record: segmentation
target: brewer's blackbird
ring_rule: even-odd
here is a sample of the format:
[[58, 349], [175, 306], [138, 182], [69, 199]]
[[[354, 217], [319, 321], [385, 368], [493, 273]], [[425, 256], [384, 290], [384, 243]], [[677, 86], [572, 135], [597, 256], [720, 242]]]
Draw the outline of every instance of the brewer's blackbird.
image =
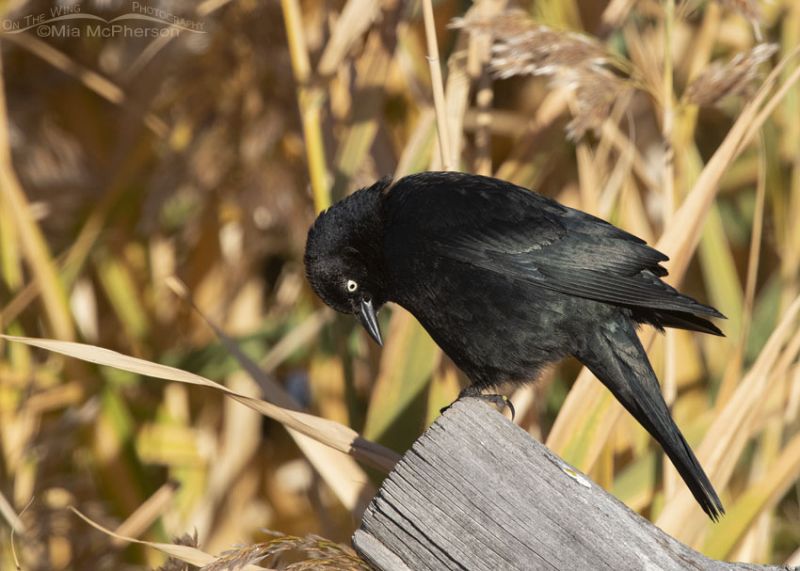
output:
[[356, 192], [321, 213], [308, 234], [305, 259], [307, 279], [324, 302], [340, 312], [357, 315], [372, 339], [383, 344], [375, 313], [388, 301], [397, 303], [415, 316], [436, 342], [473, 383], [459, 396], [474, 396], [504, 383], [521, 383], [532, 380], [543, 366], [570, 354], [586, 365], [661, 445], [704, 511], [715, 521], [724, 510], [715, 490], [670, 414], [646, 354], [635, 332], [639, 322], [660, 328], [673, 327], [720, 335], [720, 330], [703, 316], [724, 317], [716, 310], [680, 293], [660, 279], [668, 273], [660, 264], [669, 258], [638, 238], [598, 218], [502, 180], [454, 172], [424, 172], [392, 182], [387, 178]]

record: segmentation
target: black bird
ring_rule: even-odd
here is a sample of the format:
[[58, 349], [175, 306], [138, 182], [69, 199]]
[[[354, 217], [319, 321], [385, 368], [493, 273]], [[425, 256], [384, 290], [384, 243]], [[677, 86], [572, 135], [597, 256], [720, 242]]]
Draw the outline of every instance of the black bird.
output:
[[460, 396], [479, 396], [484, 389], [532, 380], [543, 366], [571, 354], [587, 366], [661, 445], [704, 511], [715, 521], [725, 511], [716, 492], [670, 414], [654, 372], [636, 333], [637, 324], [646, 323], [661, 329], [671, 327], [722, 335], [721, 331], [704, 317], [725, 317], [716, 310], [680, 293], [659, 279], [668, 273], [660, 264], [669, 258], [638, 238], [602, 220], [505, 181], [487, 177], [451, 172], [426, 172], [405, 177], [393, 184], [387, 178], [356, 192], [321, 213], [309, 232], [305, 255], [306, 274], [315, 292], [334, 310], [356, 315], [376, 342], [383, 344], [375, 313], [389, 300], [410, 311], [472, 383]]

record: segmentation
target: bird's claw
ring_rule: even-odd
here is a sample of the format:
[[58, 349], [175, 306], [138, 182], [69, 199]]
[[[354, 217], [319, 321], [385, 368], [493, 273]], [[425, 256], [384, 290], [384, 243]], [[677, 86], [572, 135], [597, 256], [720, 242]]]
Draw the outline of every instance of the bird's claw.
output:
[[[507, 396], [498, 394], [485, 394], [462, 391], [457, 400], [468, 397], [480, 399], [485, 401], [492, 405], [502, 414], [505, 408], [507, 407], [511, 414], [511, 420], [514, 421], [515, 417], [515, 408], [512, 402]], [[453, 405], [451, 404], [440, 409], [440, 414], [443, 414]]]
[[480, 395], [478, 398], [485, 400], [495, 406], [501, 414], [507, 406], [511, 414], [511, 420], [514, 421], [515, 415], [515, 407], [509, 398], [506, 395], [492, 394]]

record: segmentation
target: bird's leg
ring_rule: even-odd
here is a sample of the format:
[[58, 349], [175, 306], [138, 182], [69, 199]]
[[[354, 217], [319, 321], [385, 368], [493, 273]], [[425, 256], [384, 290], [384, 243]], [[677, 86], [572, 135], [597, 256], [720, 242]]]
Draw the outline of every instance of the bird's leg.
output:
[[[498, 394], [483, 394], [480, 388], [473, 385], [462, 390], [456, 400], [470, 397], [486, 401], [491, 404], [502, 413], [507, 406], [511, 413], [511, 419], [513, 422], [515, 415], [515, 409], [513, 404], [507, 396]], [[452, 404], [441, 409], [440, 413], [444, 413]]]

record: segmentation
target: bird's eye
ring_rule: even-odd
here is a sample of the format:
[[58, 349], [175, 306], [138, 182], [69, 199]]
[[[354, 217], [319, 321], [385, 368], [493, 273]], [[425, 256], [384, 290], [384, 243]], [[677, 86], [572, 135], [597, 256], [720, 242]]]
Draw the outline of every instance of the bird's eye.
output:
[[353, 293], [351, 292], [355, 292], [358, 288], [358, 283], [351, 279], [348, 279], [346, 285], [347, 291]]

